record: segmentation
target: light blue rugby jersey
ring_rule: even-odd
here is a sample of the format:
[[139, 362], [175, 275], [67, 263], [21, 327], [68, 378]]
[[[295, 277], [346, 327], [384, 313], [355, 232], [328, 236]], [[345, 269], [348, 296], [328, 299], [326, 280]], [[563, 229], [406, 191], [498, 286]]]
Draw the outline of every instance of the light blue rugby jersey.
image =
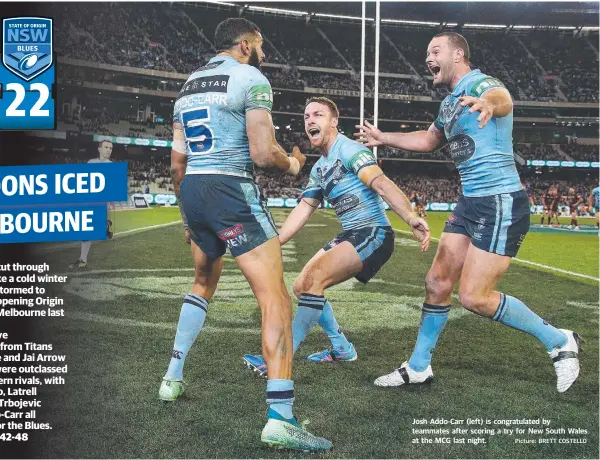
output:
[[515, 165], [512, 142], [513, 114], [500, 118], [492, 118], [483, 129], [478, 129], [480, 112], [468, 113], [470, 106], [462, 107], [458, 98], [462, 96], [481, 97], [488, 89], [505, 87], [500, 81], [482, 73], [478, 70], [473, 70], [461, 78], [452, 92], [442, 102], [438, 116], [434, 123], [437, 129], [444, 133], [448, 142], [451, 156], [460, 174], [464, 196], [488, 196], [519, 191], [523, 188]]
[[348, 138], [342, 134], [338, 134], [332, 147], [326, 156], [321, 156], [311, 170], [309, 181], [302, 195], [303, 198], [312, 198], [320, 200], [327, 199], [335, 210], [344, 230], [348, 230], [373, 226], [391, 226], [385, 212], [384, 202], [380, 196], [361, 182], [357, 175], [360, 170], [364, 167], [378, 164], [372, 152], [361, 144]]
[[594, 199], [594, 206], [598, 211], [600, 208], [600, 187], [597, 187], [593, 189], [592, 192]]
[[186, 153], [188, 158], [186, 174], [219, 174], [243, 177], [252, 179], [254, 166], [250, 156], [248, 139], [246, 131], [246, 112], [255, 109], [263, 109], [271, 111], [273, 98], [270, 84], [264, 75], [253, 66], [241, 64], [230, 56], [215, 56], [208, 63], [191, 74], [181, 90], [174, 107], [174, 119], [182, 124], [186, 142]]

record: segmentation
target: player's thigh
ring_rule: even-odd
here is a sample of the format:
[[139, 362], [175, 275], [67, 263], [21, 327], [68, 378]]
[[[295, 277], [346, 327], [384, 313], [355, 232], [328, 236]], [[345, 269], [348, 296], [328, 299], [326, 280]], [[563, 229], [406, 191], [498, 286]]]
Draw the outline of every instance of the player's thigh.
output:
[[511, 259], [510, 257], [489, 252], [476, 247], [471, 244], [467, 252], [461, 276], [461, 280], [459, 290], [459, 296], [463, 304], [468, 304], [474, 300], [488, 296], [495, 288], [497, 283], [509, 267]]
[[249, 251], [234, 258], [236, 262], [249, 284], [260, 305], [262, 301], [267, 301], [274, 296], [282, 298], [289, 298], [284, 281], [283, 272], [283, 262], [281, 252], [281, 246], [278, 238], [274, 237]]
[[363, 263], [353, 245], [349, 241], [344, 241], [327, 251], [322, 249], [306, 264], [294, 285], [294, 293], [298, 296], [303, 293], [320, 293], [322, 290], [340, 283], [349, 279], [357, 275], [363, 269]]
[[431, 267], [426, 277], [426, 285], [428, 290], [452, 290], [454, 285], [460, 276], [465, 256], [472, 237], [472, 229], [468, 222], [471, 218], [469, 205], [464, 196], [461, 196], [452, 214], [448, 217]]
[[[320, 252], [308, 263], [299, 279], [302, 283], [304, 288], [309, 288], [316, 291], [310, 293], [317, 293], [321, 290], [344, 281], [354, 276], [360, 282], [367, 283], [389, 259], [394, 251], [394, 234], [392, 228], [388, 226], [374, 226], [344, 231], [337, 235], [333, 240], [326, 244]], [[298, 283], [293, 287], [297, 296]]]

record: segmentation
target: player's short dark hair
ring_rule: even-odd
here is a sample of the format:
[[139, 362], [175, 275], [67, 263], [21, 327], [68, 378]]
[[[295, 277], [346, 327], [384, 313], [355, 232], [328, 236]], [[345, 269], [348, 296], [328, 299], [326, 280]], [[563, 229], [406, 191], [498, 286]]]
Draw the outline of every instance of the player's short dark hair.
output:
[[434, 36], [433, 38], [443, 37], [447, 37], [451, 45], [455, 49], [462, 49], [464, 53], [464, 59], [466, 64], [470, 64], [470, 51], [468, 43], [465, 38], [461, 35], [455, 32], [443, 32]]
[[108, 143], [113, 144], [112, 141], [108, 140], [104, 139], [106, 140], [103, 140], [99, 141], [97, 147], [100, 148], [102, 147], [103, 143], [107, 142]]
[[331, 110], [332, 114], [335, 118], [339, 118], [339, 111], [336, 103], [332, 100], [326, 97], [318, 96], [307, 99], [305, 105], [305, 109], [309, 104], [314, 102], [322, 104], [327, 106]]
[[239, 40], [243, 35], [254, 33], [260, 34], [260, 30], [258, 26], [249, 20], [242, 18], [228, 18], [217, 25], [215, 32], [215, 46], [218, 52], [220, 52], [231, 49]]

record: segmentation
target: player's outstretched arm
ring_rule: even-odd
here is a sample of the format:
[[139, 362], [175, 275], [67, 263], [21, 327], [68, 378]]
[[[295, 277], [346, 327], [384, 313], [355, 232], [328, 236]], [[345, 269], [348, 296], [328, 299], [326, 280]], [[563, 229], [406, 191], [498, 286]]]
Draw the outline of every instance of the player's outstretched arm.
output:
[[302, 198], [299, 203], [290, 214], [279, 231], [279, 238], [281, 245], [283, 245], [293, 238], [308, 221], [317, 208], [319, 207], [320, 201], [313, 198]]
[[306, 158], [297, 147], [293, 149], [292, 156], [288, 157], [286, 153], [276, 140], [271, 113], [266, 110], [251, 110], [246, 113], [246, 127], [249, 143], [250, 155], [252, 160], [257, 166], [267, 169], [274, 169], [294, 176], [297, 175], [304, 165]]
[[411, 203], [401, 189], [396, 186], [383, 172], [377, 165], [372, 165], [363, 168], [358, 172], [358, 176], [361, 181], [381, 196], [394, 212], [400, 216], [409, 226], [415, 236], [421, 244], [421, 251], [424, 252], [428, 250], [430, 241], [430, 231], [427, 222], [421, 218], [413, 211]]
[[438, 149], [444, 140], [444, 133], [437, 129], [433, 123], [427, 131], [417, 131], [409, 133], [403, 133], [383, 132], [365, 120], [364, 125], [356, 125], [358, 132], [354, 134], [357, 141], [368, 147], [384, 146], [417, 152], [432, 152]]
[[171, 154], [171, 166], [170, 171], [174, 189], [178, 202], [184, 228], [184, 238], [187, 244], [191, 244], [191, 241], [187, 219], [183, 210], [180, 194], [180, 184], [184, 177], [187, 165], [186, 145], [181, 123], [173, 123], [173, 140]]

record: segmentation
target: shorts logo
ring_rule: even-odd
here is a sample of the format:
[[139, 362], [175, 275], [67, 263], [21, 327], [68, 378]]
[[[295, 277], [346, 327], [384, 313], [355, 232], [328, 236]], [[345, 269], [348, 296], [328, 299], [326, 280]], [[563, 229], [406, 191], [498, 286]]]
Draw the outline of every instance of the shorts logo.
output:
[[480, 240], [481, 240], [482, 236], [482, 234], [480, 233], [474, 233], [473, 235], [473, 239]]
[[448, 224], [452, 224], [456, 219], [456, 217], [453, 213], [452, 215], [450, 215], [447, 222]]
[[223, 230], [219, 232], [218, 233], [219, 238], [224, 241], [231, 239], [235, 237], [244, 233], [244, 230], [242, 225], [241, 224], [237, 224], [232, 227]]
[[7, 69], [26, 81], [30, 81], [51, 67], [53, 60], [52, 19], [36, 17], [19, 17], [3, 19], [3, 40], [2, 61]]
[[243, 227], [241, 224], [237, 224], [232, 227], [228, 228], [217, 233], [220, 239], [224, 241], [228, 248], [238, 247], [248, 242], [248, 237], [245, 232]]
[[327, 244], [327, 247], [330, 249], [336, 246], [342, 242], [337, 238], [335, 238]]

